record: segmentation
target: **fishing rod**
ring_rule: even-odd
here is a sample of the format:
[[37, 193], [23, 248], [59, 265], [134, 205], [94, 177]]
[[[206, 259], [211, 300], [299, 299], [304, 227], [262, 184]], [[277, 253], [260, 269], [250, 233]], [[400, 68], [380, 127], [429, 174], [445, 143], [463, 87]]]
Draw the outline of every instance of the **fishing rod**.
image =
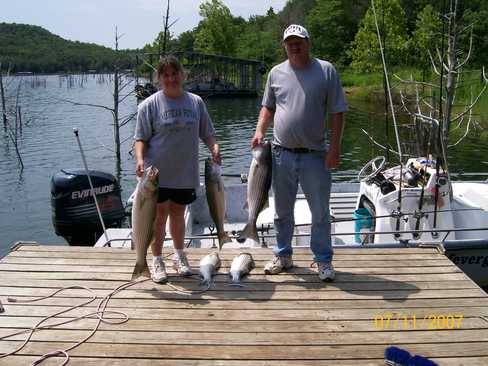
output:
[[[400, 140], [399, 133], [393, 102], [386, 63], [386, 60], [380, 31], [375, 7], [374, 0], [371, 0], [371, 4], [374, 18], [377, 35], [383, 67], [384, 79], [386, 84], [387, 92], [387, 96], [390, 105], [397, 145], [400, 163], [400, 175], [399, 179], [398, 202], [397, 211], [401, 214], [402, 195], [403, 163], [403, 157]], [[399, 230], [400, 228], [400, 221], [398, 217], [396, 224], [396, 229]], [[395, 237], [399, 237], [399, 235], [395, 235]]]
[[[415, 230], [419, 230], [421, 219], [425, 216], [422, 212], [423, 205], [423, 201], [425, 189], [426, 183], [427, 185], [426, 178], [427, 166], [429, 162], [429, 158], [431, 157], [431, 147], [432, 129], [429, 129], [428, 138], [426, 159], [424, 168], [423, 173], [424, 171], [422, 182], [422, 187], [421, 194], [419, 202], [418, 214], [416, 218]], [[420, 100], [418, 86], [416, 86], [416, 94], [417, 100]], [[421, 110], [419, 102], [417, 102], [417, 106], [419, 114], [421, 114]], [[433, 105], [435, 105], [435, 96], [433, 97]], [[413, 121], [417, 121], [417, 117], [415, 116]], [[419, 172], [420, 173], [422, 168], [422, 163]], [[429, 44], [431, 40], [429, 37]], [[435, 203], [435, 210], [437, 206]], [[418, 236], [415, 238], [417, 239], [420, 237]], [[431, 116], [432, 118], [432, 111]], [[435, 92], [434, 90], [434, 96]], [[436, 178], [437, 181], [437, 175]], [[417, 235], [419, 234], [414, 234]]]
[[[386, 97], [385, 99], [384, 109], [385, 134], [386, 139], [385, 148], [385, 153], [386, 163], [387, 165], [390, 161], [390, 149], [391, 147], [389, 142], [390, 140], [389, 128], [388, 113], [388, 101]], [[384, 1], [382, 0], [382, 30], [386, 29], [385, 26]], [[386, 96], [387, 92], [387, 88], [384, 74], [383, 76], [383, 83], [384, 93]], [[387, 36], [386, 32], [383, 32], [383, 38], [385, 47], [386, 49], [386, 36]]]
[[[445, 45], [445, 22], [443, 19], [442, 24], [441, 53], [440, 67], [439, 94], [439, 116], [437, 136], [438, 146], [441, 150], [441, 154], [445, 155], [444, 151], [444, 147], [443, 138], [440, 130], [444, 128], [443, 103], [442, 97], [443, 93], [444, 69]], [[441, 157], [439, 155], [436, 160], [436, 178], [434, 196], [434, 209], [437, 210], [438, 203], [439, 199], [439, 177], [441, 161]], [[434, 215], [433, 228], [437, 227], [437, 214], [435, 211]], [[445, 15], [446, 7], [445, 0], [442, 0], [442, 11]], [[436, 237], [434, 232], [431, 236]]]
[[[426, 165], [424, 168], [424, 177], [422, 177], [422, 184], [420, 196], [419, 200], [418, 211], [414, 214], [414, 218], [416, 218], [415, 229], [415, 230], [419, 230], [420, 226], [421, 219], [425, 216], [425, 212], [422, 211], [423, 207], [424, 199], [425, 186], [426, 186], [425, 178], [426, 170]], [[414, 239], [419, 239], [419, 238], [418, 234], [414, 234]], [[419, 174], [421, 174], [421, 169], [419, 169]]]
[[77, 128], [73, 128], [73, 131], [75, 135], [78, 144], [82, 159], [85, 170], [88, 180], [90, 187], [91, 194], [94, 200], [97, 212], [102, 226], [106, 241], [108, 242], [109, 240], [105, 225], [94, 189], [91, 178], [88, 168], [84, 153], [79, 136], [79, 132]]

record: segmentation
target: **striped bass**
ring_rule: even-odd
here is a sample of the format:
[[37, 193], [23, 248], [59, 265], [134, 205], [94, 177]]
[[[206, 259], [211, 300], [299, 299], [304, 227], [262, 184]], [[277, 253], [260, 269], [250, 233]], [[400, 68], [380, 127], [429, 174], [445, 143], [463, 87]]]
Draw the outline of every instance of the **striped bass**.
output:
[[147, 251], [153, 239], [153, 227], [156, 214], [156, 210], [158, 195], [158, 169], [151, 166], [145, 170], [145, 174], [138, 182], [132, 208], [132, 240], [136, 248], [137, 258], [136, 264], [132, 276], [132, 280], [142, 275], [150, 278], [150, 272], [146, 262]]
[[233, 241], [224, 230], [225, 204], [224, 186], [221, 172], [221, 167], [213, 162], [210, 158], [205, 161], [205, 183], [207, 202], [210, 214], [217, 230], [219, 245], [219, 251], [225, 243]]
[[265, 208], [268, 203], [268, 194], [271, 186], [272, 170], [271, 142], [267, 141], [252, 148], [252, 160], [249, 172], [247, 190], [248, 221], [244, 229], [239, 233], [238, 242], [244, 242], [248, 238], [252, 239], [257, 242], [259, 242], [258, 234], [256, 224], [259, 213]]
[[212, 278], [215, 274], [221, 267], [221, 261], [217, 252], [214, 252], [207, 255], [200, 260], [200, 268], [201, 284], [206, 286], [210, 286], [212, 282]]
[[229, 275], [231, 278], [232, 285], [240, 285], [241, 278], [248, 274], [249, 274], [251, 270], [255, 268], [255, 263], [250, 253], [241, 253], [233, 259], [229, 272]]

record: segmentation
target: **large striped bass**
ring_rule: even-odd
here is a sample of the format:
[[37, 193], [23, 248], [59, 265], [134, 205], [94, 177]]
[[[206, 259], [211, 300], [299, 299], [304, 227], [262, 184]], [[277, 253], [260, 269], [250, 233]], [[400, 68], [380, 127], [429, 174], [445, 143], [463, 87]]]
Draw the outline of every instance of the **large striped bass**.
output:
[[243, 277], [251, 272], [251, 270], [255, 268], [255, 263], [251, 254], [249, 253], [241, 253], [233, 259], [229, 272], [229, 276], [231, 277], [231, 281], [232, 285], [240, 286], [240, 282]]
[[207, 255], [200, 260], [200, 268], [201, 284], [210, 287], [212, 283], [212, 279], [221, 266], [221, 261], [217, 252], [214, 252]]
[[137, 255], [137, 261], [132, 276], [132, 280], [142, 275], [151, 278], [150, 272], [146, 261], [147, 251], [153, 239], [153, 227], [156, 214], [156, 210], [158, 194], [158, 169], [151, 166], [146, 169], [143, 177], [138, 182], [132, 208], [132, 240], [135, 246]]
[[210, 214], [217, 230], [219, 245], [219, 251], [225, 243], [233, 241], [224, 230], [225, 206], [224, 186], [220, 168], [218, 164], [213, 163], [211, 159], [207, 159], [205, 162], [205, 185], [207, 201]]
[[247, 237], [259, 242], [256, 224], [259, 213], [264, 209], [268, 202], [268, 194], [271, 186], [272, 170], [271, 142], [267, 141], [252, 148], [252, 160], [248, 176], [247, 195], [248, 221], [245, 227], [239, 234], [238, 242], [244, 242]]

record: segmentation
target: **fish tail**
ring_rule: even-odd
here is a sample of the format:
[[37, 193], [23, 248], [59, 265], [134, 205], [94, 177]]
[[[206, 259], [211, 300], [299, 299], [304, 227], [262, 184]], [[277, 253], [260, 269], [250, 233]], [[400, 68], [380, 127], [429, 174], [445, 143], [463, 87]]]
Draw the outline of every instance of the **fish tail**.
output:
[[251, 222], [247, 223], [243, 230], [239, 233], [239, 237], [237, 239], [238, 242], [244, 242], [246, 238], [248, 238], [252, 239], [257, 242], [259, 242], [259, 239], [257, 229], [255, 224]]
[[140, 276], [144, 276], [150, 278], [151, 276], [149, 269], [145, 260], [144, 263], [136, 263], [135, 267], [134, 268], [131, 280], [134, 280]]
[[202, 279], [200, 282], [200, 286], [205, 288], [208, 289], [209, 289], [214, 286], [212, 285], [214, 284], [212, 279]]
[[219, 233], [218, 237], [219, 243], [219, 250], [222, 249], [223, 245], [226, 243], [232, 242], [232, 240], [229, 236], [227, 232], [221, 232], [223, 233]]

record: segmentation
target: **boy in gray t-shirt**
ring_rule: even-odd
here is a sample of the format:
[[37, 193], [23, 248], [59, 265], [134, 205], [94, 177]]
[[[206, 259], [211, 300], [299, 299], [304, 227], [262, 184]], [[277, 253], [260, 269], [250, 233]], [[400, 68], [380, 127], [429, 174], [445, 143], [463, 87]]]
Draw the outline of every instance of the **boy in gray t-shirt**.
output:
[[[343, 113], [348, 109], [339, 79], [335, 69], [329, 62], [311, 58], [309, 34], [304, 27], [292, 24], [284, 31], [283, 40], [288, 60], [274, 67], [269, 73], [255, 134], [250, 144], [254, 147], [262, 142], [268, 127], [273, 123], [273, 148], [272, 185], [275, 201], [275, 224], [277, 245], [274, 249], [274, 257], [264, 268], [265, 273], [276, 274], [293, 267], [292, 256], [293, 252], [291, 244], [294, 228], [294, 206], [299, 182], [306, 197], [312, 216], [310, 246], [317, 264], [319, 278], [324, 281], [334, 280], [335, 273], [332, 264], [333, 251], [331, 243], [329, 206], [331, 182], [330, 169], [339, 165], [343, 123]], [[326, 136], [328, 129], [330, 145], [326, 145]]]

